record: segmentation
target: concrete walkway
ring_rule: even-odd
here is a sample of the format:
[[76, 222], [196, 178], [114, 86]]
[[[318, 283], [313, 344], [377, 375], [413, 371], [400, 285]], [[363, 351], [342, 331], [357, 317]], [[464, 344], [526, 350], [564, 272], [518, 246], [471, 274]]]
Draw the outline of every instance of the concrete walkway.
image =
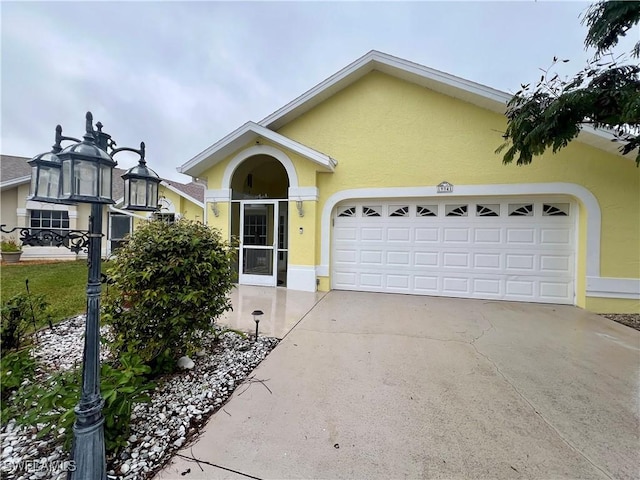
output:
[[526, 478], [639, 478], [639, 408], [640, 332], [573, 307], [334, 291], [325, 296], [253, 373], [258, 381], [240, 386], [226, 405], [212, 417], [199, 439], [179, 453], [200, 460], [199, 464], [177, 456], [156, 479], [267, 478], [271, 479]]
[[259, 324], [259, 334], [281, 339], [323, 298], [326, 292], [306, 292], [289, 290], [282, 288], [240, 285], [236, 285], [231, 292], [231, 301], [234, 309], [222, 315], [218, 322], [231, 328], [250, 333], [255, 333], [255, 323], [252, 313], [255, 309], [263, 311]]

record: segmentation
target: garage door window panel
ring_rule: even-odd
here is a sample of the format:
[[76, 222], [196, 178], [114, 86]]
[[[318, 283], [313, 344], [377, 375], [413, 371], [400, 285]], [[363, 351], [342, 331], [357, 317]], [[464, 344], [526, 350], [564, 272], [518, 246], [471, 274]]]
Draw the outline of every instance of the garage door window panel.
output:
[[409, 205], [403, 206], [391, 205], [393, 206], [389, 206], [389, 217], [409, 217]]
[[543, 206], [543, 216], [569, 216], [569, 203], [560, 203], [548, 204], [544, 203]]
[[496, 217], [500, 215], [500, 204], [476, 204], [476, 216], [481, 217]]
[[460, 204], [456, 204], [452, 205], [445, 205], [445, 216], [450, 217], [466, 217], [468, 214], [468, 205]]
[[350, 206], [346, 207], [340, 207], [338, 210], [338, 217], [355, 217], [356, 215], [356, 207], [354, 206]]
[[508, 204], [508, 216], [534, 216], [534, 209], [533, 204]]
[[382, 207], [383, 206], [364, 206], [363, 209], [363, 216], [366, 217], [381, 217]]
[[438, 208], [437, 205], [418, 205], [417, 208], [416, 213], [418, 217], [436, 217], [438, 212]]

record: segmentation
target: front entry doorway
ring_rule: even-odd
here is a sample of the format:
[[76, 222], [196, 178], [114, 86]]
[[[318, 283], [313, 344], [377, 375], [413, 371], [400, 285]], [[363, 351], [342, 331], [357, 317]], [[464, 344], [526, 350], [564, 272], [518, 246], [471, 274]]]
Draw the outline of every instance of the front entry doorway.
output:
[[250, 200], [237, 202], [240, 215], [239, 248], [239, 284], [269, 286], [286, 285], [287, 248], [288, 201], [257, 200]]

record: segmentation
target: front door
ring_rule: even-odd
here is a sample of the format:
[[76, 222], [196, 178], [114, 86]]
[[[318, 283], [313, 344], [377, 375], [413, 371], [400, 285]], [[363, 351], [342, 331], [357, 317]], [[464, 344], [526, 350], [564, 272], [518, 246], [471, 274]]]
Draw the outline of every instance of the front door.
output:
[[275, 253], [277, 246], [277, 235], [278, 203], [270, 201], [241, 202], [240, 228], [239, 269], [239, 280], [241, 284], [253, 285], [276, 286], [277, 282], [277, 257]]

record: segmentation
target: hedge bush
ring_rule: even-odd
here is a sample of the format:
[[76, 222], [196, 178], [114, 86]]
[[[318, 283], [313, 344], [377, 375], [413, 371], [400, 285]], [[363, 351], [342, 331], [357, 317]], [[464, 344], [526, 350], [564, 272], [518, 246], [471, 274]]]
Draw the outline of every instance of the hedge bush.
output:
[[212, 329], [215, 319], [231, 308], [229, 294], [233, 286], [234, 274], [232, 270], [234, 251], [228, 243], [222, 239], [219, 231], [196, 222], [182, 220], [172, 223], [155, 220], [141, 225], [118, 252], [108, 269], [109, 292], [104, 301], [104, 319], [112, 328], [114, 339], [111, 346], [117, 352], [134, 348], [144, 362], [152, 366], [154, 373], [171, 370], [179, 356], [192, 353], [199, 348], [202, 335]]

